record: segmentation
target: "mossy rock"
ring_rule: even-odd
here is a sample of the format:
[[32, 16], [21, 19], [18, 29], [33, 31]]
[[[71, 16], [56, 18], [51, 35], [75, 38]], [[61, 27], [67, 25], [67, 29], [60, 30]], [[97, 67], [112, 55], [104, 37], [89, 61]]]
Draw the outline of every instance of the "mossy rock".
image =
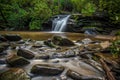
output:
[[22, 57], [15, 55], [10, 55], [12, 56], [8, 56], [6, 60], [6, 61], [8, 65], [9, 66], [14, 67], [19, 66], [23, 66], [29, 64], [30, 62], [26, 59]]
[[28, 50], [23, 49], [20, 49], [17, 51], [17, 55], [20, 56], [21, 56], [28, 59], [33, 59], [35, 56], [35, 54]]
[[53, 48], [57, 46], [50, 40], [46, 40], [45, 42], [44, 40], [44, 44], [48, 46]]
[[37, 64], [33, 66], [31, 70], [31, 73], [38, 75], [50, 76], [57, 75], [63, 72], [64, 68], [65, 67], [52, 65], [46, 64]]
[[0, 74], [0, 80], [30, 80], [30, 78], [23, 69], [19, 68], [12, 68]]
[[66, 38], [62, 38], [61, 36], [55, 36], [52, 38], [52, 42], [56, 45], [63, 46], [74, 46], [75, 44], [70, 40]]

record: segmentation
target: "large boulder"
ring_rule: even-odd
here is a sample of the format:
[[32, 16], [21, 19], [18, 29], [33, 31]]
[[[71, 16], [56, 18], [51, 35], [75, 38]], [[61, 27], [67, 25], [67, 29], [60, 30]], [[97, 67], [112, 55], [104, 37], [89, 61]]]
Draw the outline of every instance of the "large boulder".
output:
[[18, 35], [14, 34], [8, 34], [3, 36], [5, 37], [5, 38], [10, 41], [18, 41], [22, 39], [22, 37]]
[[75, 80], [102, 80], [100, 78], [94, 77], [85, 76], [81, 75], [76, 72], [69, 70], [68, 69], [67, 76]]
[[25, 57], [23, 58], [31, 59], [35, 57], [35, 54], [28, 50], [23, 49], [19, 49], [17, 52], [17, 55], [20, 56]]
[[11, 55], [7, 57], [6, 61], [8, 65], [9, 66], [14, 67], [19, 66], [23, 66], [29, 64], [30, 62], [24, 58], [16, 55]]
[[55, 36], [52, 38], [52, 42], [56, 45], [63, 46], [74, 46], [75, 44], [70, 40], [66, 38], [62, 38], [61, 36]]
[[31, 73], [38, 75], [42, 75], [46, 76], [57, 75], [63, 72], [64, 68], [62, 66], [58, 66], [46, 64], [37, 64], [33, 66], [31, 70]]
[[23, 69], [17, 68], [12, 68], [0, 74], [0, 80], [30, 80], [30, 78]]

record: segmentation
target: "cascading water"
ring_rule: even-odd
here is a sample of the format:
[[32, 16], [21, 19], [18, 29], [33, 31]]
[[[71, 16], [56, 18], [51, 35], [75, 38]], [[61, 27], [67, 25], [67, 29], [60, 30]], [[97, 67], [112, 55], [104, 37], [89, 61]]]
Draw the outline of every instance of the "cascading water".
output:
[[70, 15], [61, 15], [59, 16], [53, 20], [52, 27], [52, 31], [63, 32], [65, 29], [67, 24], [68, 18], [69, 20]]

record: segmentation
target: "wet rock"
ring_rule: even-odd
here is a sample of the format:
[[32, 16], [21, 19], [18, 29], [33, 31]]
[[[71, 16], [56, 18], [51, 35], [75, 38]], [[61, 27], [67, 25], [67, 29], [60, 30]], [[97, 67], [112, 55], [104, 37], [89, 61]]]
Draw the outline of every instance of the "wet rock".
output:
[[46, 76], [57, 75], [63, 72], [64, 68], [62, 66], [58, 66], [45, 64], [37, 64], [33, 66], [31, 70], [31, 73], [38, 75], [45, 75]]
[[32, 47], [36, 48], [40, 48], [44, 46], [37, 44], [33, 45]]
[[0, 54], [6, 49], [2, 46], [0, 46]]
[[31, 51], [23, 49], [19, 49], [17, 52], [17, 55], [20, 56], [21, 56], [28, 59], [33, 59], [35, 57], [34, 53], [31, 52]]
[[16, 43], [18, 44], [24, 44], [26, 42], [23, 40], [21, 40]]
[[75, 44], [70, 40], [66, 38], [62, 38], [61, 36], [55, 36], [52, 38], [52, 42], [56, 45], [63, 46], [74, 46]]
[[63, 57], [67, 58], [72, 57], [76, 56], [75, 55], [75, 52], [71, 50], [68, 50], [68, 51], [64, 53]]
[[62, 39], [58, 45], [63, 46], [74, 46], [74, 43], [68, 39], [67, 38], [63, 38], [65, 39]]
[[100, 51], [102, 49], [100, 45], [101, 44], [89, 44], [88, 46], [87, 44], [86, 50], [91, 51]]
[[5, 38], [10, 41], [18, 41], [22, 39], [22, 37], [18, 35], [14, 34], [8, 34], [3, 36], [5, 37]]
[[0, 53], [7, 49], [9, 46], [9, 44], [7, 43], [0, 43]]
[[75, 80], [102, 80], [102, 79], [91, 77], [87, 76], [83, 76], [79, 74], [76, 72], [70, 70], [67, 72], [67, 76]]
[[30, 80], [30, 78], [23, 69], [17, 68], [12, 68], [0, 74], [0, 80]]
[[100, 43], [100, 46], [103, 48], [101, 49], [105, 49], [109, 47], [110, 46], [110, 42], [108, 41], [103, 41], [105, 42]]
[[31, 46], [35, 48], [40, 48], [44, 46], [42, 45], [44, 45], [42, 41], [37, 41]]
[[86, 38], [81, 41], [85, 44], [88, 44], [92, 42], [92, 40], [88, 38]]
[[0, 57], [1, 56], [9, 54], [5, 51], [4, 51], [0, 53]]
[[36, 59], [49, 59], [50, 57], [50, 56], [45, 54], [41, 54], [37, 56]]
[[29, 64], [30, 62], [24, 58], [16, 55], [11, 55], [7, 57], [6, 61], [8, 65], [9, 66], [14, 67], [19, 66], [23, 66]]
[[43, 42], [45, 43], [44, 44], [48, 46], [53, 48], [56, 47], [51, 40], [47, 40]]
[[2, 46], [6, 48], [7, 48], [11, 45], [9, 43], [3, 42], [4, 43], [0, 43], [0, 46]]
[[0, 41], [2, 42], [7, 41], [7, 39], [0, 35]]
[[0, 64], [6, 64], [6, 61], [4, 59], [0, 59]]

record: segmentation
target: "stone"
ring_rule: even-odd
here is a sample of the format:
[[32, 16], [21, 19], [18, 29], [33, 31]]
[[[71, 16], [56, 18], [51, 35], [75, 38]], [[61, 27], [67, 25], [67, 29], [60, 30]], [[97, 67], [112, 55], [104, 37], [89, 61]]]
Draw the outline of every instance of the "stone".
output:
[[76, 72], [69, 70], [68, 69], [67, 76], [75, 80], [103, 80], [101, 79], [92, 77], [86, 76], [81, 75]]
[[61, 36], [55, 36], [52, 38], [52, 42], [56, 45], [63, 46], [74, 46], [75, 44], [70, 40], [66, 38], [62, 38]]
[[4, 59], [0, 59], [0, 64], [6, 64], [6, 61]]
[[2, 43], [0, 43], [0, 53], [7, 49], [9, 46], [9, 44], [4, 42]]
[[32, 80], [30, 78], [24, 70], [20, 68], [10, 68], [10, 69], [0, 74], [0, 80]]
[[105, 41], [101, 43], [100, 42], [100, 47], [101, 45], [102, 49], [106, 49], [107, 48], [111, 45], [109, 41]]
[[0, 46], [0, 54], [6, 49], [2, 46]]
[[28, 59], [33, 59], [35, 56], [35, 54], [28, 50], [24, 49], [18, 49], [17, 54], [19, 56], [21, 56]]
[[29, 64], [30, 62], [26, 59], [22, 57], [15, 55], [11, 55], [6, 58], [6, 63], [7, 61], [8, 66], [14, 67], [19, 66], [23, 66]]
[[81, 41], [85, 44], [88, 44], [92, 42], [92, 40], [88, 38], [86, 38]]
[[43, 42], [45, 43], [44, 44], [48, 46], [53, 48], [56, 47], [51, 40], [47, 40]]
[[56, 65], [58, 66], [46, 64], [37, 64], [33, 66], [31, 70], [31, 73], [38, 75], [50, 76], [57, 75], [63, 72], [64, 68], [61, 66], [60, 66]]
[[8, 34], [3, 36], [9, 41], [19, 41], [23, 38], [21, 36], [14, 34]]
[[50, 56], [45, 54], [41, 54], [36, 57], [38, 59], [49, 59], [50, 57]]

